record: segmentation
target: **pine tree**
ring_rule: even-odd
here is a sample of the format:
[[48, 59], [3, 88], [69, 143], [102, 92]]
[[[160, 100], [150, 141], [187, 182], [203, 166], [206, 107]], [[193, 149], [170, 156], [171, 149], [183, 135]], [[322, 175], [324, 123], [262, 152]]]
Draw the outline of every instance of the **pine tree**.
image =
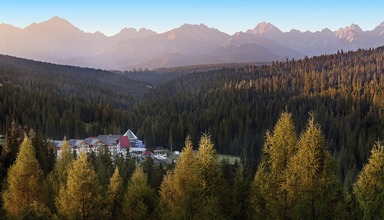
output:
[[249, 200], [250, 196], [249, 191], [245, 190], [251, 188], [251, 186], [250, 181], [246, 178], [243, 166], [240, 163], [236, 168], [233, 184], [233, 185], [230, 189], [231, 195], [230, 200], [231, 198], [230, 218], [233, 219], [246, 219], [249, 211], [249, 204], [250, 206]]
[[56, 203], [57, 209], [60, 216], [67, 219], [97, 219], [102, 218], [101, 193], [101, 187], [98, 181], [97, 176], [91, 164], [87, 161], [87, 157], [83, 151], [72, 165], [69, 170], [66, 184], [61, 187]]
[[120, 168], [116, 167], [114, 173], [110, 179], [110, 182], [108, 188], [108, 199], [109, 213], [108, 217], [112, 219], [122, 219], [122, 208], [124, 196], [123, 181], [123, 180], [119, 173], [119, 169]]
[[288, 162], [296, 152], [297, 136], [291, 113], [283, 112], [275, 126], [272, 133], [267, 132], [265, 142], [263, 148], [263, 157], [256, 174], [253, 185], [253, 198], [252, 198], [255, 215], [263, 218], [267, 217], [285, 219], [287, 218], [287, 211], [288, 207], [287, 194], [286, 190], [282, 187], [286, 181], [286, 171]]
[[384, 219], [384, 211], [383, 207], [384, 201], [384, 147], [382, 142], [377, 141], [371, 151], [371, 155], [368, 163], [363, 168], [354, 187], [354, 194], [357, 200], [359, 206], [363, 213], [365, 219]]
[[162, 163], [158, 164], [160, 165], [155, 165], [154, 168], [152, 179], [152, 181], [150, 183], [153, 189], [154, 188], [157, 192], [159, 189], [161, 184], [164, 177], [166, 173], [166, 169], [164, 167]]
[[113, 164], [112, 162], [110, 153], [107, 147], [103, 147], [98, 149], [98, 151], [97, 156], [93, 151], [90, 153], [90, 157], [95, 157], [90, 160], [97, 174], [98, 178], [99, 181], [102, 187], [106, 189], [108, 185], [110, 179], [113, 174], [114, 170]]
[[156, 195], [155, 191], [149, 186], [146, 174], [143, 171], [142, 166], [137, 166], [128, 184], [128, 188], [124, 197], [123, 212], [126, 219], [147, 219], [153, 217], [157, 202]]
[[18, 154], [20, 146], [20, 140], [22, 140], [22, 135], [21, 128], [17, 126], [15, 121], [13, 121], [11, 126], [6, 133], [5, 138], [4, 144], [1, 150], [0, 157], [0, 181], [1, 181], [6, 177], [9, 167], [15, 162], [17, 154]]
[[155, 162], [153, 158], [151, 157], [146, 157], [142, 163], [141, 165], [142, 165], [143, 170], [147, 176], [148, 177], [148, 181], [152, 188], [153, 186], [154, 188], [153, 180], [154, 174]]
[[15, 162], [10, 168], [7, 177], [6, 189], [3, 194], [4, 207], [9, 218], [19, 218], [25, 215], [25, 213], [41, 210], [47, 210], [45, 203], [46, 190], [42, 171], [40, 168], [30, 139], [25, 135]]
[[29, 136], [30, 138], [36, 154], [36, 157], [39, 163], [39, 165], [43, 171], [44, 174], [48, 174], [50, 170], [49, 158], [49, 154], [47, 142], [37, 135], [33, 129], [31, 129], [29, 133]]
[[289, 210], [290, 218], [301, 219], [315, 219], [332, 218], [340, 217], [343, 212], [343, 196], [341, 186], [336, 174], [336, 169], [335, 162], [327, 150], [325, 145], [325, 141], [319, 125], [315, 123], [313, 115], [309, 120], [306, 130], [300, 137], [298, 144], [298, 151], [289, 161], [286, 173], [287, 179], [284, 188], [287, 192], [287, 196], [289, 204]]
[[127, 155], [125, 158], [121, 155], [116, 156], [114, 160], [115, 165], [119, 168], [120, 174], [123, 180], [123, 185], [127, 185], [128, 182], [134, 171], [136, 167], [136, 160], [128, 154]]

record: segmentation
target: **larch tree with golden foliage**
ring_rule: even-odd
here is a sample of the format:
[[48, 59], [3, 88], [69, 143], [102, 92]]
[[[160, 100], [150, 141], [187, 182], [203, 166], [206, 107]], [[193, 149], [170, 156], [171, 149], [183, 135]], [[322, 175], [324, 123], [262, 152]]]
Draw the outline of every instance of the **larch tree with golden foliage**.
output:
[[174, 170], [175, 171], [170, 171], [166, 174], [160, 187], [160, 207], [161, 217], [165, 219], [186, 219], [191, 216], [193, 216], [196, 205], [195, 198], [196, 194], [195, 191], [196, 187], [197, 189], [198, 181], [196, 169], [196, 161], [192, 146], [191, 140], [187, 136], [183, 150]]
[[123, 210], [124, 218], [129, 220], [142, 219], [150, 219], [154, 216], [154, 212], [156, 208], [157, 200], [155, 191], [152, 189], [148, 183], [148, 179], [141, 166], [137, 166], [128, 184], [128, 187], [124, 197]]
[[60, 186], [61, 187], [65, 185], [67, 181], [68, 173], [72, 164], [75, 159], [69, 145], [69, 142], [65, 139], [64, 139], [61, 150], [61, 155], [57, 160], [53, 169], [49, 176], [50, 183], [53, 190], [53, 194], [58, 194], [60, 190]]
[[336, 174], [336, 168], [334, 160], [326, 148], [325, 141], [319, 125], [314, 122], [313, 115], [308, 122], [306, 129], [299, 138], [297, 153], [289, 160], [286, 174], [287, 178], [285, 188], [288, 197], [290, 218], [295, 219], [333, 219], [342, 216], [343, 212], [343, 195], [340, 183]]
[[282, 187], [286, 182], [286, 173], [288, 161], [293, 157], [297, 150], [297, 136], [291, 113], [283, 112], [275, 126], [273, 132], [267, 132], [263, 149], [262, 161], [256, 173], [253, 185], [253, 192], [252, 203], [255, 214], [257, 216], [264, 219], [268, 217], [274, 219], [278, 218], [283, 219], [287, 218], [287, 211], [288, 207], [287, 194], [286, 190]]
[[43, 177], [43, 173], [39, 166], [37, 159], [36, 160], [34, 149], [31, 140], [25, 135], [24, 139], [21, 145], [19, 153], [17, 155], [15, 163], [10, 168], [8, 172], [6, 185], [6, 189], [3, 193], [3, 197], [4, 209], [6, 210], [8, 217], [12, 219], [21, 218], [29, 213], [39, 214], [45, 215], [49, 214], [49, 211], [45, 205], [45, 201], [46, 191]]
[[57, 159], [53, 169], [49, 174], [48, 177], [48, 184], [50, 193], [48, 196], [50, 209], [54, 212], [56, 212], [55, 200], [60, 191], [60, 188], [66, 185], [67, 181], [68, 173], [75, 159], [69, 145], [69, 143], [64, 137], [64, 140], [61, 149], [61, 156]]
[[110, 182], [108, 188], [108, 207], [109, 205], [108, 217], [112, 219], [122, 219], [122, 207], [124, 196], [123, 180], [121, 176], [120, 175], [118, 167], [116, 166], [114, 173], [110, 179]]
[[196, 191], [197, 204], [198, 204], [194, 217], [198, 219], [223, 219], [223, 203], [226, 197], [224, 189], [224, 179], [217, 156], [216, 150], [215, 150], [210, 136], [204, 133], [201, 138], [199, 143], [199, 147], [196, 159], [196, 168], [198, 183]]
[[162, 218], [179, 219], [223, 219], [223, 200], [225, 196], [224, 189], [224, 178], [217, 157], [216, 152], [209, 136], [205, 134], [200, 138], [199, 148], [197, 154], [193, 152], [191, 142], [189, 138], [186, 139], [185, 146], [173, 172], [168, 172], [164, 179], [160, 189], [160, 207]]
[[87, 157], [85, 153], [81, 153], [77, 160], [72, 164], [69, 170], [66, 184], [61, 187], [56, 203], [57, 209], [60, 216], [67, 219], [98, 219], [102, 218], [101, 213], [103, 212], [101, 202], [101, 187], [98, 181], [97, 176], [91, 164], [87, 161]]
[[383, 207], [384, 201], [384, 147], [382, 142], [377, 142], [372, 149], [368, 164], [365, 165], [362, 170], [354, 187], [354, 194], [365, 219], [384, 219], [384, 211]]

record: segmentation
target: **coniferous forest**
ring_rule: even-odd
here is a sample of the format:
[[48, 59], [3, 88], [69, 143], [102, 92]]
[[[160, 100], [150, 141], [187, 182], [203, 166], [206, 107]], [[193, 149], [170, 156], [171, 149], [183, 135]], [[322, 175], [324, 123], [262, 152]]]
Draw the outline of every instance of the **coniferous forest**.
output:
[[[5, 56], [0, 56], [0, 134], [6, 135], [0, 154], [0, 171], [2, 199], [2, 216], [10, 218], [65, 219], [289, 219], [382, 218], [384, 156], [383, 152], [384, 126], [384, 47], [376, 48], [296, 60], [289, 60], [264, 65], [215, 68], [186, 73], [178, 70], [167, 74], [154, 72], [118, 73], [42, 63]], [[100, 134], [121, 133], [129, 128], [135, 130], [147, 146], [168, 146], [171, 142], [175, 150], [183, 150], [176, 164], [167, 166], [159, 165], [149, 158], [140, 163], [130, 157], [118, 157], [112, 160], [107, 149], [97, 153], [74, 155], [69, 146], [63, 147], [62, 156], [56, 159], [54, 149], [50, 148], [47, 139], [80, 138]], [[217, 153], [237, 155], [242, 159], [234, 164], [217, 160]], [[145, 74], [157, 75], [158, 81], [146, 81]]]

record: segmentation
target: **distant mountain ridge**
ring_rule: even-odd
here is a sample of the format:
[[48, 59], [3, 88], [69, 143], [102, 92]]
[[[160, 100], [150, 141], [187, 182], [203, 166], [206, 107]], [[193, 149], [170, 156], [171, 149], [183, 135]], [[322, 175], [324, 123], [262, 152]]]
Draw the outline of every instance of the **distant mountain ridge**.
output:
[[310, 56], [334, 53], [340, 50], [355, 50], [361, 48], [369, 48], [384, 45], [384, 22], [371, 31], [364, 31], [356, 24], [341, 28], [335, 32], [326, 28], [320, 31], [312, 32], [302, 32], [294, 29], [288, 32], [283, 32], [271, 23], [264, 22], [260, 23], [253, 29], [243, 32], [238, 32], [231, 36], [216, 29], [202, 24], [197, 25], [185, 24], [179, 27], [163, 33], [159, 33], [143, 28], [139, 30], [132, 28], [124, 28], [117, 34], [109, 37], [100, 32], [92, 33], [86, 33], [64, 19], [58, 17], [54, 17], [49, 20], [39, 23], [34, 23], [23, 29], [7, 24], [0, 24], [0, 54], [4, 54], [37, 60], [70, 65], [107, 69], [126, 70], [136, 68], [153, 68], [172, 67], [190, 65], [230, 63], [265, 62]]

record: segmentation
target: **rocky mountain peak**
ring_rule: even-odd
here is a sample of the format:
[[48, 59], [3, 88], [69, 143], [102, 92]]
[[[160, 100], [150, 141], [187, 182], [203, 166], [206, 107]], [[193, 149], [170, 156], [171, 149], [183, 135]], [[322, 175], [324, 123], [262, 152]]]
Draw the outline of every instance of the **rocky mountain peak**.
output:
[[339, 38], [341, 39], [345, 39], [349, 42], [351, 42], [357, 39], [359, 34], [363, 32], [363, 31], [358, 25], [354, 24], [351, 25], [343, 28], [341, 28], [337, 31], [335, 35]]
[[281, 33], [281, 31], [275, 26], [270, 23], [265, 22], [261, 22], [252, 30], [248, 30], [247, 33], [251, 33], [259, 35], [266, 34], [270, 34]]

